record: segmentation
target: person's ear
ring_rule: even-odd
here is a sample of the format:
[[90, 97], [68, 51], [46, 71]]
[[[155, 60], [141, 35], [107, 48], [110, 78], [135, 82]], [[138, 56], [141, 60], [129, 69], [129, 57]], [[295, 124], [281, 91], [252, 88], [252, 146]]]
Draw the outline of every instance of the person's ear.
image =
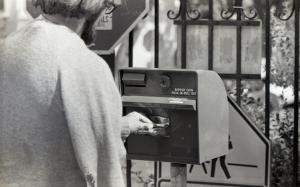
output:
[[26, 0], [26, 9], [29, 14], [34, 18], [35, 18], [42, 14], [42, 11], [40, 6], [35, 7], [33, 4], [35, 3], [33, 2], [37, 0]]
[[113, 3], [117, 6], [123, 5], [122, 4], [122, 0], [113, 0]]

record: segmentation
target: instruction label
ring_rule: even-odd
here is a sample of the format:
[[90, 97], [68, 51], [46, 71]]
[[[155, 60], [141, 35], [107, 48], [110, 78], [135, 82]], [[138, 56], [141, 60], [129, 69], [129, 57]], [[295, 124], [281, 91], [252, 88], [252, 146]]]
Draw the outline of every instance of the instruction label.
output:
[[190, 88], [174, 88], [171, 92], [172, 95], [188, 96], [196, 96], [197, 94], [196, 90], [195, 92], [194, 89]]

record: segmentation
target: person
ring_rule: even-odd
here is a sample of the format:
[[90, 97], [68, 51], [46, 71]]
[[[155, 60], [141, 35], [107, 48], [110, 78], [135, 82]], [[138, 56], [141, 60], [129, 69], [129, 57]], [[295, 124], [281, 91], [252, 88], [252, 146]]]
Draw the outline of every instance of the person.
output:
[[152, 128], [152, 122], [141, 114], [134, 112], [122, 118], [122, 111], [121, 98], [110, 70], [105, 61], [86, 47], [94, 40], [95, 26], [98, 17], [108, 4], [117, 2], [101, 0], [32, 0], [33, 5], [42, 9], [42, 15], [37, 18], [21, 29], [11, 34], [0, 43], [0, 187], [84, 187], [119, 187], [126, 186], [121, 168], [125, 153], [124, 145], [121, 137], [141, 128]]

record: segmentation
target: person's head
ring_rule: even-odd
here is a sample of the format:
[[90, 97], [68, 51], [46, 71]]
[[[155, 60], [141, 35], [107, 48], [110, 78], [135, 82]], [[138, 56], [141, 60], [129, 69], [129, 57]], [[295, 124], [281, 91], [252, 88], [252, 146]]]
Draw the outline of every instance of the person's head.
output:
[[95, 25], [97, 20], [104, 9], [114, 4], [120, 4], [120, 0], [32, 0], [32, 5], [36, 7], [41, 9], [42, 13], [48, 15], [58, 15], [67, 18], [84, 19], [85, 23], [81, 37], [85, 42], [86, 44], [90, 44], [94, 40], [95, 34]]

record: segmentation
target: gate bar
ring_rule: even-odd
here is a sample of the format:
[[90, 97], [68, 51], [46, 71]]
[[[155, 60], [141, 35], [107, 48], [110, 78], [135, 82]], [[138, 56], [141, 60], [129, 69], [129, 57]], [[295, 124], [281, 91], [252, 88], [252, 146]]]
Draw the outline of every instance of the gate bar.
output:
[[299, 129], [299, 123], [298, 119], [299, 113], [299, 86], [299, 2], [298, 0], [294, 0], [295, 6], [295, 52], [294, 79], [294, 169], [294, 182], [296, 187], [298, 186], [299, 178], [298, 179], [299, 170], [298, 166], [299, 162], [298, 153], [299, 149], [298, 144], [299, 146], [298, 138], [299, 140], [299, 133], [298, 135]]

